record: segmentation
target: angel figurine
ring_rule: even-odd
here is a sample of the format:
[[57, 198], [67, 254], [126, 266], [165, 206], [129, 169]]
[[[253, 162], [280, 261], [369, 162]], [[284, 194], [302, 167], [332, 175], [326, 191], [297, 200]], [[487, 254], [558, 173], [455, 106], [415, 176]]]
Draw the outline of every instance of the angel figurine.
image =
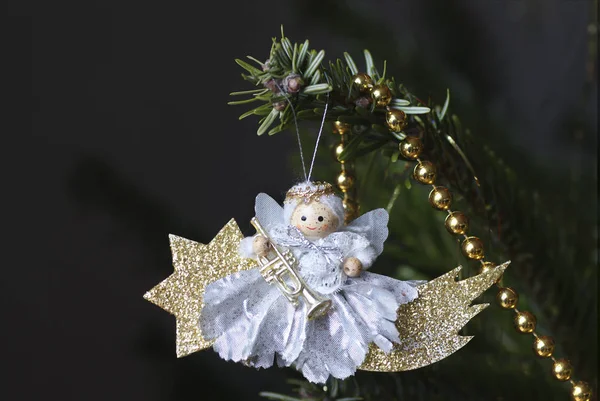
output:
[[239, 252], [241, 256], [258, 260], [276, 248], [291, 252], [294, 267], [306, 286], [320, 299], [328, 299], [326, 313], [310, 319], [308, 302], [292, 303], [278, 287], [266, 281], [258, 268], [238, 272], [211, 283], [206, 288], [200, 318], [200, 328], [205, 338], [214, 341], [213, 348], [224, 359], [243, 363], [258, 368], [271, 367], [276, 361], [279, 366], [294, 366], [311, 382], [324, 383], [330, 375], [341, 380], [351, 376], [363, 362], [369, 350], [369, 344], [373, 343], [386, 353], [391, 351], [394, 343], [401, 343], [395, 323], [399, 305], [413, 301], [417, 296], [416, 282], [405, 282], [366, 271], [381, 253], [388, 234], [387, 224], [389, 217], [384, 209], [372, 210], [345, 226], [342, 200], [334, 192], [331, 184], [306, 181], [294, 186], [287, 192], [283, 207], [268, 195], [261, 193], [256, 197], [255, 214], [266, 234], [244, 238], [240, 243]]

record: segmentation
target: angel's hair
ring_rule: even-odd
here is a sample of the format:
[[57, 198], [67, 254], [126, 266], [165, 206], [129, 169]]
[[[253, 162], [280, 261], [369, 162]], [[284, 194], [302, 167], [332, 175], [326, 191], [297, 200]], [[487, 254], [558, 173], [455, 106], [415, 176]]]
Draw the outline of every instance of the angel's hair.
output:
[[[338, 220], [338, 224], [337, 231], [344, 223], [344, 212], [343, 203], [341, 198], [332, 193], [329, 193], [312, 199], [308, 198], [295, 197], [287, 198], [284, 203], [284, 221], [288, 224], [291, 220], [291, 216], [298, 205], [302, 202], [316, 201], [328, 207], [336, 216]], [[294, 191], [312, 190], [316, 192], [320, 188], [322, 188], [322, 184], [305, 181], [292, 187], [289, 191], [296, 190]]]

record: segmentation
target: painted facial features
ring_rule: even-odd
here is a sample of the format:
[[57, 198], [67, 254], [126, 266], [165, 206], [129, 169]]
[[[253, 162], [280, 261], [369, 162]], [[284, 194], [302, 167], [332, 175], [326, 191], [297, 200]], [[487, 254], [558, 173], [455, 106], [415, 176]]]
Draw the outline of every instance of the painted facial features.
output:
[[328, 207], [318, 202], [314, 201], [307, 204], [303, 203], [298, 204], [291, 216], [291, 224], [296, 227], [308, 238], [323, 238], [335, 231], [338, 225], [338, 220], [334, 212]]

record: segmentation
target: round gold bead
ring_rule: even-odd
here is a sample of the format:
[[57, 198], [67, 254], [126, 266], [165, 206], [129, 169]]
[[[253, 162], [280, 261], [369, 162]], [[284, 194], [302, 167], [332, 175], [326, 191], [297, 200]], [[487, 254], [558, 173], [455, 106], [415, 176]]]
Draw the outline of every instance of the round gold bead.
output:
[[386, 112], [386, 123], [389, 129], [393, 132], [399, 132], [403, 130], [406, 126], [408, 122], [407, 121], [407, 116], [403, 111], [399, 110], [391, 109]]
[[340, 160], [340, 157], [342, 153], [344, 150], [344, 143], [340, 143], [334, 147], [334, 156], [336, 160], [342, 163], [344, 162]]
[[435, 182], [436, 174], [435, 166], [431, 162], [427, 161], [420, 161], [415, 167], [413, 172], [413, 176], [418, 182], [431, 185]]
[[439, 186], [435, 186], [432, 190], [429, 195], [429, 201], [432, 206], [437, 209], [442, 210], [446, 210], [451, 206], [452, 196], [450, 192], [447, 188]]
[[573, 368], [569, 360], [562, 358], [554, 361], [552, 368], [552, 373], [555, 378], [560, 381], [566, 381], [570, 379], [572, 375]]
[[501, 288], [498, 292], [496, 297], [497, 301], [502, 308], [508, 309], [512, 309], [516, 307], [519, 298], [517, 292], [510, 288], [506, 287], [505, 288]]
[[371, 77], [367, 74], [362, 72], [359, 72], [352, 77], [352, 83], [358, 87], [359, 91], [364, 92], [366, 92], [370, 90], [373, 86], [373, 81]]
[[401, 155], [407, 159], [413, 160], [418, 158], [421, 153], [423, 149], [423, 145], [419, 138], [415, 137], [407, 137], [399, 144], [399, 148]]
[[474, 236], [470, 236], [465, 239], [462, 244], [462, 250], [465, 256], [471, 259], [478, 260], [483, 259], [484, 255], [484, 249], [483, 242], [479, 238]]
[[522, 333], [531, 333], [535, 330], [536, 324], [536, 319], [534, 315], [529, 312], [525, 311], [519, 311], [516, 315], [514, 319], [514, 323], [516, 330]]
[[358, 203], [347, 199], [346, 199], [344, 200], [343, 201], [343, 205], [345, 216], [345, 222], [348, 223], [357, 217], [358, 217], [359, 207]]
[[479, 272], [480, 274], [488, 271], [495, 267], [496, 267], [496, 263], [487, 261], [483, 262]]
[[[496, 263], [492, 262], [486, 261], [484, 263], [483, 261], [479, 272], [480, 274], [483, 273], [484, 273], [492, 269], [492, 268], [496, 267]], [[502, 275], [499, 276], [495, 283], [499, 283], [501, 281], [502, 277]]]
[[384, 84], [372, 86], [371, 95], [376, 106], [383, 107], [387, 106], [390, 102], [392, 98], [392, 93], [388, 86]]
[[469, 222], [468, 218], [464, 213], [456, 211], [449, 214], [445, 220], [445, 226], [448, 231], [452, 234], [463, 235], [467, 232]]
[[577, 381], [579, 382], [574, 383], [571, 394], [574, 401], [587, 401], [591, 400], [592, 396], [592, 391], [591, 387], [588, 383], [581, 381]]
[[533, 347], [534, 351], [538, 356], [543, 357], [550, 357], [553, 352], [555, 347], [555, 343], [552, 337], [546, 336], [539, 336], [535, 338]]
[[354, 186], [354, 182], [355, 180], [353, 176], [346, 171], [342, 171], [338, 176], [337, 178], [337, 182], [338, 186], [342, 191], [342, 192], [346, 192], [351, 188]]
[[342, 135], [349, 133], [351, 130], [351, 125], [347, 123], [344, 123], [340, 121], [335, 121], [333, 124], [333, 133], [337, 134]]

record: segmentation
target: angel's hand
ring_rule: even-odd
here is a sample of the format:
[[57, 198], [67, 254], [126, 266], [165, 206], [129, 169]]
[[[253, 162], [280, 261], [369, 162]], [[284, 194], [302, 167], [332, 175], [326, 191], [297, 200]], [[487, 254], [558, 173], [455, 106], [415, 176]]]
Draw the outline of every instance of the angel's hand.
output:
[[254, 253], [260, 257], [264, 257], [268, 253], [270, 248], [270, 244], [268, 238], [265, 237], [260, 235], [258, 235], [254, 238], [252, 246]]
[[344, 272], [347, 276], [352, 277], [358, 277], [362, 271], [362, 267], [363, 267], [361, 262], [358, 258], [354, 257], [349, 257], [344, 260], [343, 265]]

